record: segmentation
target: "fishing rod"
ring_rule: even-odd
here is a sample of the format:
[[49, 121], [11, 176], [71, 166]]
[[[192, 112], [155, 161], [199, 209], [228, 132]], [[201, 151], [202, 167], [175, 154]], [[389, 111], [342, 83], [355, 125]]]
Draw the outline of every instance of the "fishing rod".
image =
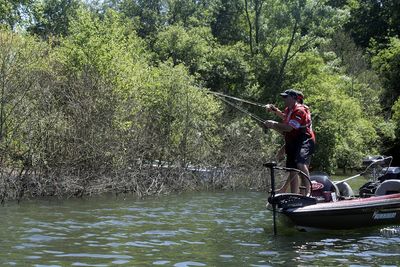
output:
[[[215, 95], [216, 97], [222, 101], [235, 108], [244, 113], [252, 118], [256, 121], [262, 124], [264, 124], [264, 120], [261, 118], [251, 113], [245, 109], [237, 105], [232, 102], [229, 101], [223, 97], [216, 94]], [[228, 98], [232, 98], [234, 97], [230, 97]], [[263, 106], [265, 106], [264, 104]]]
[[269, 106], [264, 104], [254, 102], [247, 100], [236, 97], [231, 96], [217, 92], [209, 91], [207, 93], [213, 94], [213, 95], [225, 98], [233, 99], [234, 100], [245, 103], [256, 106], [265, 108], [265, 107]]

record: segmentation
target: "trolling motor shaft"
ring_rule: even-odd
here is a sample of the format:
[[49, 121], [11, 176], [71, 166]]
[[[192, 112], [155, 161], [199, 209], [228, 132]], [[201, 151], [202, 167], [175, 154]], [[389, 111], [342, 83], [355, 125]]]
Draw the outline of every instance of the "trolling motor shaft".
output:
[[[277, 165], [277, 163], [275, 162], [267, 162], [269, 163], [265, 163], [264, 166], [270, 169], [271, 179], [271, 198], [274, 198], [275, 196], [275, 178], [274, 169]], [[274, 235], [277, 235], [276, 218], [276, 203], [272, 203], [273, 217], [273, 229]]]

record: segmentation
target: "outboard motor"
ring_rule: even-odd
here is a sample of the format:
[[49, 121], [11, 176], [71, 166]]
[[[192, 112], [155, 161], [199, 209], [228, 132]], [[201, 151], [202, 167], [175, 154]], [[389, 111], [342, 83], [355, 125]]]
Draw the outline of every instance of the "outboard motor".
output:
[[325, 173], [312, 173], [310, 176], [312, 190], [311, 188], [311, 196], [315, 197], [316, 198], [318, 202], [325, 202], [336, 201], [337, 197], [337, 192], [339, 192], [337, 188], [329, 178], [329, 176]]

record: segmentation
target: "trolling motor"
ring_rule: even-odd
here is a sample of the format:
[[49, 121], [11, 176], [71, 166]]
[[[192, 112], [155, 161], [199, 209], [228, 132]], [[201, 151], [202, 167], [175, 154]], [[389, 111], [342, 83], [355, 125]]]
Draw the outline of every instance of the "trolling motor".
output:
[[[265, 163], [264, 166], [270, 169], [271, 177], [271, 194], [270, 199], [273, 199], [275, 196], [275, 184], [274, 167], [278, 166], [276, 162], [268, 162], [270, 163]], [[273, 230], [275, 236], [277, 234], [276, 219], [276, 203], [271, 203], [270, 200], [268, 201], [272, 204], [273, 214]]]
[[310, 185], [311, 190], [311, 181], [308, 175], [301, 171], [297, 169], [284, 167], [278, 167], [276, 162], [270, 162], [263, 165], [270, 169], [271, 177], [271, 194], [269, 198], [268, 197], [268, 202], [272, 205], [273, 217], [273, 227], [274, 235], [278, 234], [277, 233], [276, 220], [276, 214], [277, 208], [283, 211], [289, 209], [302, 207], [315, 204], [317, 203], [316, 198], [310, 196], [310, 192], [306, 195], [297, 194], [293, 193], [288, 193], [276, 194], [275, 189], [275, 169], [279, 170], [290, 171], [295, 171], [307, 178], [307, 181]]

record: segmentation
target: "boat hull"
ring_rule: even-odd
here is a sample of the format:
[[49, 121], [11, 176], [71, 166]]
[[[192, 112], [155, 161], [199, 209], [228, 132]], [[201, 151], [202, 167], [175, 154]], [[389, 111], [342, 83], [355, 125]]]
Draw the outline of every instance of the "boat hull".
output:
[[277, 211], [287, 217], [292, 223], [301, 228], [340, 229], [349, 229], [381, 225], [396, 224], [400, 223], [400, 194], [389, 195], [356, 199], [325, 203], [319, 203], [303, 207], [286, 209], [280, 209]]

